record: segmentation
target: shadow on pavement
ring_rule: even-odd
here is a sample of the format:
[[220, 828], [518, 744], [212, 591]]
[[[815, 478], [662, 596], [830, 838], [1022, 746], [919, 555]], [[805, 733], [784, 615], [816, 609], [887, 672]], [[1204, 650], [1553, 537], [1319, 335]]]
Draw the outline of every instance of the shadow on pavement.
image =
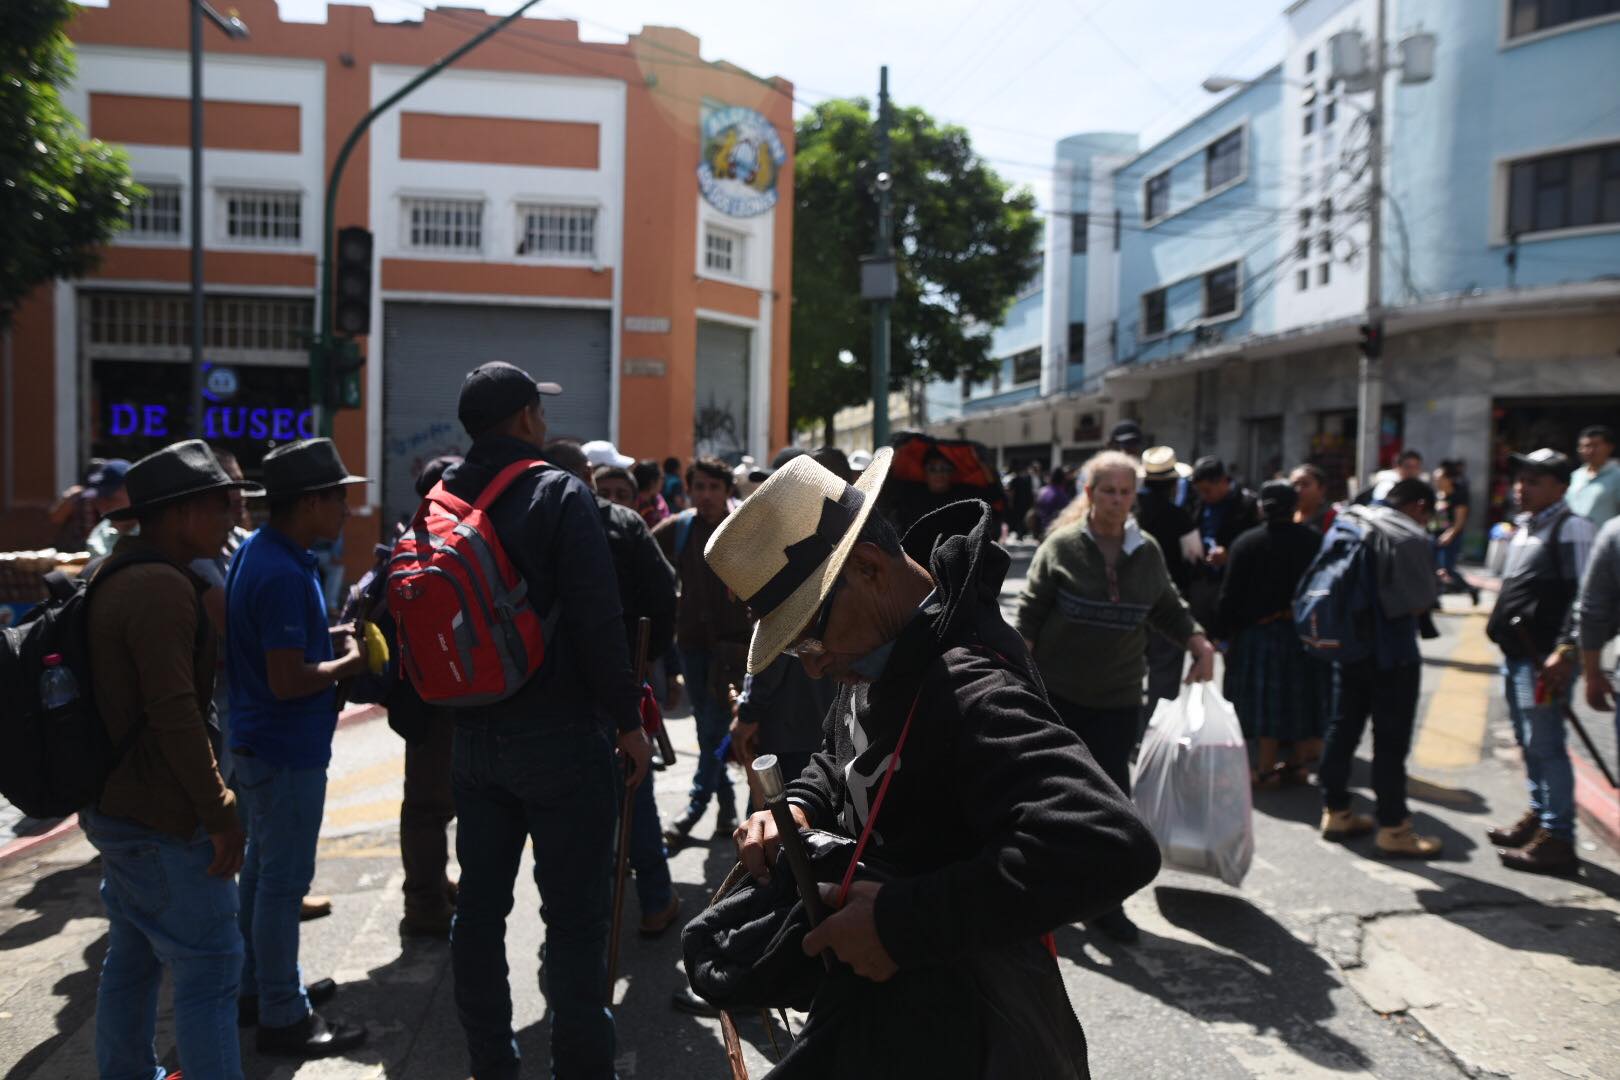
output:
[[[1582, 945], [1582, 936], [1566, 932], [1574, 929], [1599, 931], [1598, 940], [1620, 941], [1620, 916], [1611, 910], [1545, 902], [1510, 887], [1477, 878], [1467, 877], [1430, 865], [1415, 864], [1406, 868], [1431, 882], [1434, 888], [1417, 890], [1414, 897], [1427, 913], [1436, 915], [1512, 950], [1524, 951], [1535, 943], [1547, 946], [1533, 950], [1564, 957], [1574, 963], [1616, 969], [1614, 957], [1590, 955]], [[1590, 863], [1584, 863], [1579, 881], [1599, 890], [1611, 900], [1620, 900], [1620, 875]], [[1480, 917], [1493, 909], [1514, 914], [1521, 919], [1554, 932], [1545, 936], [1514, 933], [1512, 924], [1503, 920]]]
[[10, 927], [0, 936], [0, 951], [20, 949], [54, 937], [74, 918], [102, 916], [103, 912], [99, 896], [101, 875], [99, 857], [84, 863], [52, 872], [32, 882], [30, 889], [15, 901], [14, 906], [18, 910], [35, 912], [35, 917]]
[[[1056, 933], [1059, 953], [1078, 965], [1125, 984], [1182, 1011], [1200, 1022], [1240, 1023], [1281, 1040], [1294, 1053], [1323, 1068], [1347, 1072], [1371, 1067], [1372, 1062], [1357, 1046], [1322, 1025], [1337, 1012], [1331, 994], [1342, 987], [1327, 960], [1268, 915], [1240, 896], [1161, 886], [1154, 890], [1160, 912], [1171, 925], [1210, 942], [1210, 946], [1144, 932], [1139, 946], [1124, 949], [1067, 926]], [[1111, 963], [1099, 965], [1086, 951], [1087, 942], [1104, 953]]]
[[[58, 1050], [65, 1039], [84, 1025], [93, 1021], [95, 1013], [99, 974], [106, 951], [107, 938], [104, 933], [84, 949], [82, 967], [62, 977], [52, 988], [52, 997], [64, 999], [55, 1016], [56, 1032], [28, 1051], [13, 1067], [7, 1077], [28, 1077], [44, 1066]], [[172, 1052], [168, 1056], [168, 1068], [174, 1068], [174, 1056]]]

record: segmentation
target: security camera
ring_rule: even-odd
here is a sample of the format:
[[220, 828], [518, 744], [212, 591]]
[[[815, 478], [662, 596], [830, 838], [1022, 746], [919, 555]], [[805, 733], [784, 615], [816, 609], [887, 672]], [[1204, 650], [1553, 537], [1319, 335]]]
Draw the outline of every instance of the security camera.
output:
[[891, 190], [893, 185], [893, 176], [889, 173], [884, 171], [878, 173], [875, 179], [875, 187], [880, 192], [887, 192]]

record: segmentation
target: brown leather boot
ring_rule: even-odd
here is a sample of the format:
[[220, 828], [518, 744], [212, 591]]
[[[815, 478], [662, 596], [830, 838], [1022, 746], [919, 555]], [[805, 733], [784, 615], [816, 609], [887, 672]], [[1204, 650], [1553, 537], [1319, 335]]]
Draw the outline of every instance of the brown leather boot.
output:
[[1492, 844], [1499, 848], [1519, 848], [1528, 843], [1534, 836], [1539, 827], [1539, 814], [1534, 810], [1527, 810], [1516, 823], [1510, 826], [1496, 826], [1487, 830], [1487, 837]]
[[1321, 835], [1326, 839], [1335, 840], [1364, 835], [1373, 831], [1376, 827], [1376, 820], [1369, 815], [1356, 814], [1348, 809], [1334, 810], [1324, 808], [1320, 824]]
[[1386, 856], [1413, 858], [1431, 858], [1438, 855], [1443, 845], [1439, 838], [1417, 834], [1409, 817], [1400, 826], [1379, 828], [1376, 840], [1377, 849]]
[[1534, 873], [1567, 876], [1577, 873], [1580, 867], [1580, 860], [1575, 851], [1572, 841], [1555, 836], [1545, 829], [1538, 829], [1532, 839], [1522, 847], [1498, 851], [1501, 863], [1508, 868]]

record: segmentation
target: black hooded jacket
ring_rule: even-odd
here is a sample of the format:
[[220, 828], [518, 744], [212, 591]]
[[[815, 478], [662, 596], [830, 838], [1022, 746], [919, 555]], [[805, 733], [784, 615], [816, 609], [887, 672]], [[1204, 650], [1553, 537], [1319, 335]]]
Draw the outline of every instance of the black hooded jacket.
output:
[[[921, 519], [904, 539], [905, 552], [931, 572], [937, 591], [899, 637], [883, 674], [872, 684], [841, 688], [828, 719], [823, 750], [788, 791], [816, 827], [857, 835], [914, 700], [916, 717], [875, 828], [871, 852], [904, 875], [882, 886], [874, 908], [879, 936], [901, 971], [945, 965], [969, 952], [1038, 938], [1055, 927], [1104, 914], [1153, 879], [1159, 868], [1158, 846], [1132, 806], [1054, 711], [1022, 639], [1001, 615], [998, 596], [1011, 559], [994, 541], [995, 518], [981, 501], [949, 505]], [[871, 743], [858, 755], [851, 729], [854, 716]], [[861, 790], [853, 797], [843, 778], [851, 762], [850, 783]]]

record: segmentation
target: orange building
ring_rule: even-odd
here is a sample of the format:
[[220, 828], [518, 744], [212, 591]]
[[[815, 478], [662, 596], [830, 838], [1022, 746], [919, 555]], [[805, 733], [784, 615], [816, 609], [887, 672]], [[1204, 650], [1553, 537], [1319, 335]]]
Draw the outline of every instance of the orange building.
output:
[[[336, 227], [364, 225], [374, 233], [372, 311], [361, 409], [337, 414], [336, 437], [347, 463], [377, 480], [347, 539], [351, 566], [365, 561], [384, 524], [414, 506], [413, 471], [429, 457], [466, 448], [454, 407], [462, 375], [481, 362], [505, 358], [566, 389], [546, 406], [553, 436], [612, 439], [636, 457], [768, 454], [786, 441], [793, 187], [792, 85], [700, 59], [698, 39], [677, 29], [650, 26], [621, 45], [580, 42], [575, 22], [520, 19], [380, 117], [349, 162], [337, 203]], [[345, 137], [372, 106], [494, 20], [466, 10], [429, 11], [422, 23], [378, 24], [367, 8], [330, 5], [326, 24], [281, 22], [275, 0], [237, 0], [252, 37], [233, 42], [207, 28], [204, 191], [189, 192], [188, 31], [185, 5], [113, 0], [109, 8], [83, 9], [71, 27], [79, 71], [63, 98], [96, 136], [125, 146], [148, 196], [92, 277], [41, 287], [18, 311], [5, 355], [0, 432], [0, 547], [47, 543], [43, 511], [95, 455], [134, 458], [187, 433], [190, 199], [205, 199], [207, 436], [241, 456], [250, 473], [269, 446], [312, 432], [307, 371], [326, 176]]]

